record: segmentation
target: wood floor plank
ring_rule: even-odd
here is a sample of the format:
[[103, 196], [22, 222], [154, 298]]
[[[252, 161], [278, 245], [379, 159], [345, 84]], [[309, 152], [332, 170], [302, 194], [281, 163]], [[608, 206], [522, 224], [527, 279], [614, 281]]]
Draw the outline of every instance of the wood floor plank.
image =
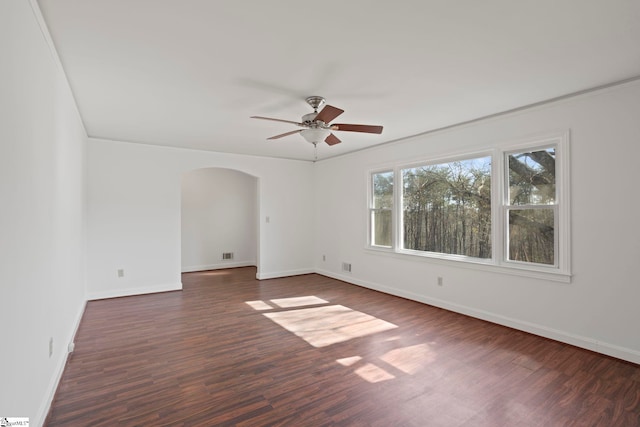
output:
[[183, 274], [183, 291], [136, 296], [88, 302], [74, 345], [45, 425], [50, 426], [366, 426], [640, 426], [640, 366], [405, 299], [394, 297], [314, 274], [261, 281], [255, 280], [255, 267]]

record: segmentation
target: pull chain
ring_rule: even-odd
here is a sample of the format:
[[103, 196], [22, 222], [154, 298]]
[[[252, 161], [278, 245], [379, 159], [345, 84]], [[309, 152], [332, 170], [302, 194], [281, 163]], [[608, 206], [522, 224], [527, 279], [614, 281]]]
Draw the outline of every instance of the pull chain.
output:
[[317, 161], [317, 143], [312, 144], [314, 145], [314, 161]]

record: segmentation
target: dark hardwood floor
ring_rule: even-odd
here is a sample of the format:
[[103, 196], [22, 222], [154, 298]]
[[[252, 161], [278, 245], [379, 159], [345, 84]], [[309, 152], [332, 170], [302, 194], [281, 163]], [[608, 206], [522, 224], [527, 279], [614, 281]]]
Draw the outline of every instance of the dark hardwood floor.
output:
[[257, 281], [254, 268], [235, 269], [183, 274], [184, 291], [89, 302], [46, 424], [50, 426], [474, 426], [640, 426], [640, 366], [532, 335], [316, 275]]

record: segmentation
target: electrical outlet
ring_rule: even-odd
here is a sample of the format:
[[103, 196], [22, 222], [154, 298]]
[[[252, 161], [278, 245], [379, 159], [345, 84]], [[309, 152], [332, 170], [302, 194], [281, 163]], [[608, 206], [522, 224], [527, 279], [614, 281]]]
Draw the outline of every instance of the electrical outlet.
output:
[[326, 255], [323, 254], [322, 256], [322, 260], [325, 261], [326, 261]]
[[122, 269], [118, 269], [117, 272], [117, 276], [120, 278], [124, 277], [124, 270]]
[[437, 285], [439, 286], [443, 286], [443, 277], [439, 276], [437, 278]]
[[49, 344], [49, 358], [51, 358], [53, 353], [53, 337], [50, 337]]

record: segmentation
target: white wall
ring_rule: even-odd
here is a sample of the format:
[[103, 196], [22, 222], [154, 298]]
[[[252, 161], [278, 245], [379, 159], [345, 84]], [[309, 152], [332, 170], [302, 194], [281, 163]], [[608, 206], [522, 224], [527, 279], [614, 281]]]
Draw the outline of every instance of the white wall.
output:
[[[100, 140], [89, 138], [87, 155], [88, 181], [88, 250], [87, 287], [89, 299], [181, 289], [181, 181], [183, 173], [202, 168], [220, 168], [233, 169], [258, 178], [258, 213], [260, 220], [258, 227], [258, 278], [266, 278], [307, 273], [313, 270], [312, 253], [313, 223], [313, 164], [308, 162], [209, 152]], [[117, 277], [118, 269], [124, 270], [124, 277]], [[268, 215], [270, 222], [264, 221]]]
[[[181, 190], [182, 271], [199, 271], [232, 267], [256, 265], [256, 259], [258, 239], [257, 232], [257, 178], [234, 170], [217, 168], [204, 168], [183, 174]], [[233, 260], [222, 260], [222, 253], [233, 252]]]
[[[0, 373], [0, 416], [30, 417], [31, 425], [37, 426], [42, 424], [66, 360], [68, 344], [72, 339], [84, 307], [84, 214], [85, 194], [84, 161], [86, 137], [65, 79], [38, 23], [39, 12], [26, 1], [1, 1], [0, 6], [0, 56], [2, 64], [0, 78], [0, 299], [2, 303]], [[49, 339], [53, 337], [53, 355], [49, 357]]]
[[[364, 286], [422, 301], [553, 338], [640, 363], [640, 308], [640, 283], [637, 270], [640, 253], [638, 170], [640, 162], [640, 82], [635, 82], [532, 109], [455, 128], [316, 163], [316, 217], [314, 261], [319, 272]], [[502, 143], [558, 130], [571, 130], [571, 172], [572, 280], [569, 284], [465, 268], [457, 263], [394, 255], [384, 255], [366, 250], [366, 213], [367, 171], [382, 165], [428, 158], [455, 152], [480, 150]], [[341, 261], [352, 262], [351, 275], [341, 273]], [[444, 287], [436, 286], [436, 276], [444, 276]]]
[[[39, 12], [27, 1], [0, 1], [0, 94], [0, 298], [2, 305], [0, 372], [0, 415], [28, 416], [34, 426], [42, 424], [67, 356], [66, 351], [84, 308], [85, 292], [94, 298], [181, 288], [181, 176], [192, 170], [211, 167], [232, 169], [255, 176], [258, 181], [258, 276], [265, 278], [316, 271], [361, 285], [412, 298], [570, 342], [640, 363], [639, 309], [640, 289], [636, 269], [640, 254], [640, 230], [638, 226], [637, 170], [640, 157], [640, 83], [633, 83], [546, 106], [314, 164], [302, 162], [167, 148], [89, 139], [85, 154], [86, 137], [67, 86], [39, 24]], [[568, 284], [464, 268], [454, 263], [380, 255], [365, 250], [366, 222], [366, 171], [382, 164], [475, 149], [556, 129], [572, 131], [572, 282]], [[339, 271], [342, 260], [353, 263], [353, 274], [345, 275]], [[435, 276], [445, 277], [445, 287], [436, 286]], [[53, 338], [53, 355], [49, 357], [49, 338]], [[124, 269], [125, 277], [117, 278], [117, 269]]]

